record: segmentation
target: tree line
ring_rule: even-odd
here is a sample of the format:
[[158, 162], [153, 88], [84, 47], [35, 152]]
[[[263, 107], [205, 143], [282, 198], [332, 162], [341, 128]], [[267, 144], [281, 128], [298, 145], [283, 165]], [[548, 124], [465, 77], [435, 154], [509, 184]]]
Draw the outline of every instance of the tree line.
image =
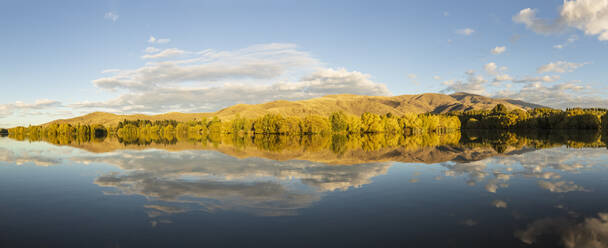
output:
[[510, 111], [502, 104], [498, 104], [491, 110], [478, 110], [453, 113], [459, 117], [462, 124], [462, 129], [559, 129], [590, 129], [595, 130], [608, 129], [608, 117], [606, 109], [594, 108], [574, 108], [563, 110], [544, 108], [537, 108], [527, 111], [518, 109]]
[[117, 135], [122, 138], [131, 139], [141, 136], [157, 135], [166, 137], [177, 136], [197, 136], [207, 134], [246, 134], [253, 135], [258, 134], [305, 135], [358, 134], [370, 134], [379, 133], [402, 134], [439, 133], [453, 132], [460, 130], [460, 120], [454, 116], [426, 114], [411, 114], [398, 117], [391, 114], [381, 115], [370, 113], [364, 113], [360, 116], [347, 115], [342, 112], [336, 112], [327, 117], [315, 115], [306, 116], [302, 118], [270, 113], [255, 119], [242, 118], [238, 116], [232, 120], [222, 120], [216, 117], [209, 119], [196, 120], [185, 122], [168, 121], [128, 120], [121, 121], [116, 128]]
[[52, 124], [45, 126], [33, 126], [23, 127], [21, 126], [9, 129], [8, 130], [9, 137], [16, 138], [14, 139], [22, 140], [26, 138], [30, 140], [55, 140], [59, 139], [70, 140], [74, 138], [85, 142], [96, 139], [105, 138], [108, 134], [108, 129], [102, 125], [97, 124], [93, 125], [83, 125], [79, 124], [75, 125], [67, 124]]
[[460, 121], [458, 117], [449, 115], [421, 114], [408, 114], [398, 117], [391, 114], [380, 115], [372, 113], [364, 113], [359, 116], [349, 115], [342, 112], [335, 112], [328, 116], [311, 115], [303, 117], [284, 116], [270, 113], [255, 119], [242, 118], [238, 116], [231, 120], [222, 120], [217, 117], [181, 122], [170, 120], [151, 121], [147, 120], [122, 120], [116, 126], [106, 127], [102, 125], [60, 124], [53, 124], [45, 126], [16, 127], [8, 130], [9, 135], [16, 139], [45, 140], [52, 140], [56, 143], [68, 142], [74, 140], [85, 142], [110, 135], [114, 135], [126, 143], [137, 143], [141, 141], [159, 141], [170, 143], [178, 138], [183, 139], [201, 140], [205, 137], [217, 138], [221, 135], [229, 134], [248, 135], [320, 135], [324, 136], [360, 134], [377, 134], [381, 133], [400, 136], [417, 134], [457, 132], [460, 128]]
[[448, 114], [408, 114], [396, 116], [389, 113], [384, 115], [365, 113], [359, 116], [336, 112], [328, 116], [311, 115], [303, 117], [286, 116], [270, 113], [251, 119], [238, 116], [230, 120], [223, 120], [217, 117], [181, 122], [170, 120], [153, 121], [147, 120], [122, 120], [116, 126], [90, 125], [53, 124], [44, 126], [17, 127], [6, 130], [12, 138], [36, 140], [41, 139], [68, 142], [75, 139], [84, 142], [105, 137], [109, 135], [116, 135], [122, 142], [137, 144], [143, 142], [159, 141], [170, 143], [178, 139], [185, 140], [219, 139], [221, 135], [234, 134], [244, 136], [267, 135], [319, 135], [331, 137], [335, 135], [382, 134], [401, 136], [435, 133], [439, 134], [457, 132], [462, 129], [471, 130], [514, 130], [537, 129], [575, 129], [608, 130], [608, 117], [606, 109], [590, 108], [586, 109], [576, 108], [562, 110], [539, 108], [527, 111], [518, 109], [510, 111], [500, 103], [490, 110], [467, 111]]

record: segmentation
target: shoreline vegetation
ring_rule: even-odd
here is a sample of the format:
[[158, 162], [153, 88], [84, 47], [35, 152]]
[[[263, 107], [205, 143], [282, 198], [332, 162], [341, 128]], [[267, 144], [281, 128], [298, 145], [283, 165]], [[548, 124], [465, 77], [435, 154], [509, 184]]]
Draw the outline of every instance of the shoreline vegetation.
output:
[[336, 112], [327, 117], [316, 115], [312, 115], [301, 118], [297, 117], [287, 117], [277, 114], [268, 114], [255, 119], [250, 119], [237, 117], [231, 120], [222, 120], [216, 117], [184, 122], [180, 122], [173, 120], [123, 120], [116, 125], [107, 127], [99, 124], [88, 125], [52, 124], [44, 126], [15, 127], [8, 130], [10, 135], [34, 137], [73, 136], [100, 138], [109, 135], [115, 135], [123, 139], [132, 140], [139, 137], [154, 136], [165, 138], [180, 136], [194, 137], [207, 135], [224, 134], [253, 135], [320, 135], [343, 134], [370, 134], [385, 133], [409, 135], [427, 133], [448, 133], [460, 130], [460, 121], [458, 117], [453, 115], [413, 114], [396, 117], [391, 114], [381, 115], [370, 113], [364, 113], [359, 117], [345, 114], [341, 112]]
[[[518, 109], [509, 111], [504, 105], [499, 104], [490, 110], [480, 110], [439, 114], [408, 114], [398, 117], [391, 114], [380, 115], [372, 113], [364, 113], [360, 116], [348, 115], [341, 112], [336, 112], [328, 116], [310, 115], [303, 118], [269, 114], [253, 119], [237, 117], [231, 120], [222, 120], [216, 117], [185, 122], [170, 120], [155, 121], [145, 120], [122, 120], [117, 126], [90, 125], [52, 124], [39, 126], [17, 127], [5, 130], [9, 137], [19, 140], [37, 141], [42, 140], [57, 144], [82, 143], [102, 140], [109, 136], [115, 137], [123, 144], [147, 145], [152, 143], [171, 144], [181, 141], [218, 143], [226, 136], [230, 136], [234, 143], [259, 143], [273, 151], [272, 146], [300, 143], [330, 143], [337, 147], [342, 147], [341, 143], [347, 143], [351, 140], [360, 140], [354, 142], [369, 144], [367, 150], [380, 146], [387, 146], [405, 145], [418, 137], [422, 140], [412, 142], [419, 145], [446, 144], [457, 143], [472, 130], [501, 130], [516, 133], [524, 133], [528, 130], [588, 130], [592, 132], [599, 132], [608, 128], [608, 109], [590, 109], [572, 108], [565, 111], [545, 108], [538, 108], [527, 111]], [[364, 141], [370, 137], [376, 141]], [[338, 152], [342, 148], [332, 148]]]

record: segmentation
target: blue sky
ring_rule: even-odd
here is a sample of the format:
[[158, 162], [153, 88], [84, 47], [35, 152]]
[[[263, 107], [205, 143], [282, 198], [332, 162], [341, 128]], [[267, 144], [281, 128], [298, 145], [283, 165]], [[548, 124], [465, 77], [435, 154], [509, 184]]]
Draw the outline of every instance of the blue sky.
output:
[[144, 113], [213, 111], [237, 103], [256, 103], [280, 99], [295, 100], [340, 93], [379, 95], [395, 95], [434, 92], [448, 93], [462, 91], [497, 97], [510, 97], [560, 108], [575, 106], [608, 107], [605, 73], [608, 38], [608, 0], [478, 1], [119, 1], [5, 1], [0, 1], [0, 55], [0, 80], [6, 89], [0, 92], [0, 126], [35, 124], [95, 111], [106, 111], [125, 114]]

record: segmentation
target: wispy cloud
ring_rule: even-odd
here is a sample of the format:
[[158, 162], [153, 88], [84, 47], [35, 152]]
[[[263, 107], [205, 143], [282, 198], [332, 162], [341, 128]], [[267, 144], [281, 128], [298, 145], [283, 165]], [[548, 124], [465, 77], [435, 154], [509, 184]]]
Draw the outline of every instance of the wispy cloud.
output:
[[469, 36], [473, 34], [474, 32], [475, 34], [475, 30], [470, 28], [466, 28], [462, 29], [459, 29], [454, 32], [461, 35]]
[[148, 43], [165, 44], [170, 42], [171, 40], [172, 39], [166, 38], [157, 38], [153, 36], [150, 36], [148, 40]]
[[146, 48], [144, 51], [147, 53], [153, 53], [161, 51], [159, 50], [161, 49], [154, 47], [151, 46], [147, 47]]
[[62, 105], [59, 101], [47, 99], [38, 99], [32, 103], [28, 103], [20, 101], [16, 101], [15, 103], [7, 104], [0, 104], [0, 119], [7, 116], [12, 115], [17, 112], [27, 112], [46, 109], [51, 108], [58, 107]]
[[107, 12], [106, 14], [105, 12], [104, 18], [108, 20], [112, 20], [110, 21], [115, 22], [119, 19], [119, 15], [115, 12]]
[[555, 45], [554, 44], [553, 48], [558, 49], [562, 49], [575, 42], [578, 40], [578, 36], [576, 35], [571, 35], [564, 43]]
[[494, 48], [491, 51], [492, 54], [497, 55], [504, 53], [506, 50], [506, 46], [498, 46]]
[[559, 73], [572, 72], [577, 69], [583, 66], [588, 63], [578, 63], [563, 61], [557, 61], [555, 62], [551, 62], [548, 64], [540, 66], [537, 70], [538, 73], [543, 73], [552, 72]]
[[155, 54], [146, 54], [141, 57], [144, 59], [155, 59], [172, 57], [182, 55], [186, 53], [186, 51], [175, 48], [169, 48]]

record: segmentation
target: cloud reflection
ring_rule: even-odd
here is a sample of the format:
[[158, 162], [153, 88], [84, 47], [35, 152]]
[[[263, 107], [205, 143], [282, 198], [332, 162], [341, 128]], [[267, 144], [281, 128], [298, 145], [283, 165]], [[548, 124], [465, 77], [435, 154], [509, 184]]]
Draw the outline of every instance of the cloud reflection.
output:
[[577, 222], [573, 220], [562, 218], [554, 219], [550, 218], [538, 220], [530, 224], [523, 230], [516, 231], [515, 236], [523, 242], [530, 245], [536, 243], [542, 235], [558, 235], [561, 245], [567, 248], [597, 248], [608, 247], [608, 213], [599, 212], [596, 217], [585, 218], [582, 222]]
[[[96, 178], [95, 183], [104, 187], [111, 187], [125, 195], [141, 195], [153, 200], [191, 205], [197, 205], [196, 209], [211, 212], [219, 210], [227, 210], [247, 212], [258, 215], [289, 215], [296, 214], [298, 209], [305, 208], [318, 201], [324, 192], [349, 189], [371, 183], [371, 178], [386, 173], [392, 163], [380, 163], [349, 165], [330, 165], [305, 161], [291, 161], [279, 162], [271, 160], [255, 158], [239, 159], [211, 151], [168, 152], [164, 151], [123, 151], [105, 155], [96, 155], [77, 157], [72, 160], [81, 163], [103, 163], [115, 165], [124, 170], [124, 172], [107, 174]], [[159, 210], [157, 206], [154, 210], [166, 213], [175, 212]]]

